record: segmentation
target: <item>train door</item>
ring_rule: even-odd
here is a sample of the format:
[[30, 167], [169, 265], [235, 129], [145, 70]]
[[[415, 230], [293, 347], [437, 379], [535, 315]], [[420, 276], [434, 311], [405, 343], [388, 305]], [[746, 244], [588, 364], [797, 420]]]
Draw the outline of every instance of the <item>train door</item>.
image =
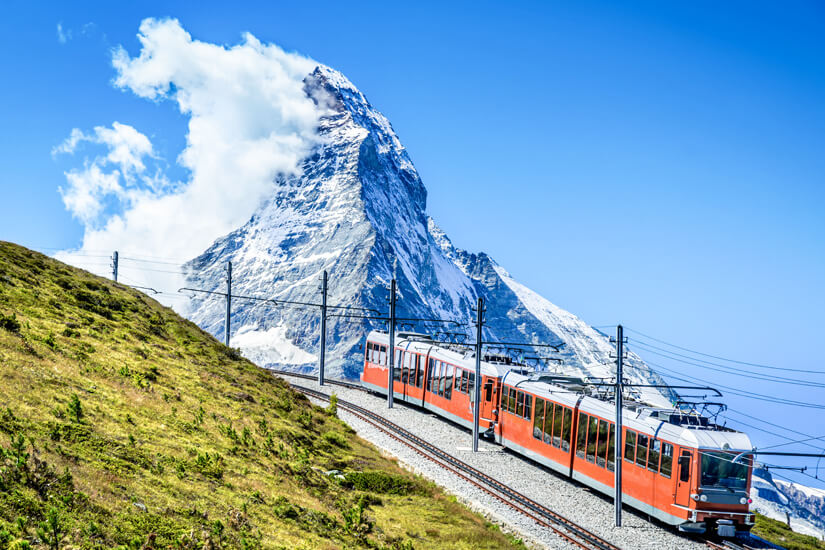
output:
[[487, 377], [482, 387], [481, 398], [481, 407], [480, 414], [481, 418], [491, 421], [493, 420], [493, 411], [495, 408], [495, 402], [494, 397], [496, 392], [494, 384], [495, 380]]
[[690, 503], [691, 485], [690, 477], [692, 461], [692, 453], [688, 450], [682, 450], [678, 462], [678, 469], [676, 477], [676, 492], [675, 501], [677, 505], [688, 507]]

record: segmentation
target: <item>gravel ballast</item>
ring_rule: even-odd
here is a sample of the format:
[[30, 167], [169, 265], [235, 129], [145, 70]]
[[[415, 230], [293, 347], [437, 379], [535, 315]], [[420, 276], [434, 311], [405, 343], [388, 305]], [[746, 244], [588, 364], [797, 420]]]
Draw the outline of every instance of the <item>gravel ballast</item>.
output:
[[[621, 528], [614, 528], [614, 511], [612, 501], [533, 462], [487, 441], [480, 441], [478, 454], [471, 453], [472, 436], [469, 431], [427, 412], [397, 401], [392, 411], [387, 409], [386, 398], [357, 390], [327, 385], [321, 388], [315, 381], [285, 376], [290, 382], [330, 394], [335, 393], [342, 399], [375, 412], [541, 504], [625, 550], [697, 550], [708, 548], [699, 542], [625, 508]], [[473, 485], [461, 479], [369, 424], [340, 408], [337, 415], [347, 423], [362, 437], [397, 459], [411, 470], [436, 483], [473, 509], [533, 546], [540, 548], [570, 548], [574, 547], [548, 529], [541, 526]]]

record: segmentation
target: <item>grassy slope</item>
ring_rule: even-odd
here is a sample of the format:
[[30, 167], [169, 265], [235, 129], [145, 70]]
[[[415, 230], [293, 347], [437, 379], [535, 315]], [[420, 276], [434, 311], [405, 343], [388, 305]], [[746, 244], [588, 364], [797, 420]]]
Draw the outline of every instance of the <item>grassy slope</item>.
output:
[[[317, 407], [195, 326], [144, 295], [12, 244], [0, 242], [0, 449], [0, 547], [26, 548], [25, 540], [44, 548], [50, 526], [57, 525], [60, 547], [105, 548], [122, 545], [128, 548], [509, 548], [521, 546], [430, 484], [409, 474], [358, 437], [332, 413]], [[335, 469], [346, 473], [344, 481], [323, 472]]]
[[752, 530], [753, 534], [757, 535], [779, 546], [781, 546], [789, 550], [825, 550], [825, 542], [821, 541], [814, 537], [793, 532], [785, 523], [771, 519], [760, 514], [756, 514], [756, 524]]

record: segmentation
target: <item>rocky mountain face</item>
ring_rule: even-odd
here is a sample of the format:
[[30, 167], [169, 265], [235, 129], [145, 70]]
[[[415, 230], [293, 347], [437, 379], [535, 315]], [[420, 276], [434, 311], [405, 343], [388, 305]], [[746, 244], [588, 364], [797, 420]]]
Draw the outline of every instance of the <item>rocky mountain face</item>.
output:
[[[609, 378], [616, 373], [610, 354], [615, 350], [608, 337], [519, 283], [485, 253], [473, 254], [457, 248], [426, 213], [427, 190], [390, 123], [347, 78], [322, 65], [305, 78], [305, 91], [325, 112], [318, 129], [320, 143], [303, 162], [301, 175], [278, 178], [274, 191], [244, 226], [216, 241], [208, 250], [187, 264], [188, 286], [219, 291], [225, 290], [225, 263], [233, 263], [233, 294], [318, 304], [320, 277], [325, 269], [329, 275], [329, 305], [374, 309], [386, 316], [390, 279], [398, 279], [398, 317], [455, 320], [465, 324], [457, 329], [435, 323], [417, 323], [414, 329], [425, 332], [443, 331], [472, 333], [477, 297], [484, 297], [486, 306], [484, 333], [486, 340], [546, 343], [561, 346], [561, 352], [550, 354], [564, 363], [550, 362], [546, 368], [572, 375]], [[231, 344], [260, 365], [304, 371], [317, 369], [320, 308], [242, 299], [233, 300]], [[361, 318], [362, 309], [331, 309], [327, 329], [327, 371], [330, 376], [356, 378], [361, 368], [363, 339], [370, 328], [385, 328], [384, 322]], [[225, 305], [221, 299], [193, 297], [188, 317], [215, 335], [222, 335]], [[639, 383], [662, 383], [637, 356], [629, 354], [626, 378]], [[671, 396], [645, 387], [634, 396], [654, 405], [669, 405]], [[529, 351], [527, 355], [548, 355], [546, 348]]]
[[798, 484], [775, 480], [768, 470], [760, 468], [754, 470], [751, 494], [753, 501], [753, 509], [773, 519], [790, 523], [791, 529], [797, 532], [814, 536], [825, 541], [825, 490], [812, 488]]

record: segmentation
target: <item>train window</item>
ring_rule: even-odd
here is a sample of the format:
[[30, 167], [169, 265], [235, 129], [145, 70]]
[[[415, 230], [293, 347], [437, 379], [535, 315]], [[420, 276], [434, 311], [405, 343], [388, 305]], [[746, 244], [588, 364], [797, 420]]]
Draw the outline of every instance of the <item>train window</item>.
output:
[[416, 358], [416, 384], [415, 384], [417, 388], [423, 388], [424, 370], [425, 361], [421, 356], [417, 355]]
[[426, 391], [432, 392], [433, 373], [435, 366], [435, 361], [433, 358], [429, 358], [428, 367], [426, 373]]
[[635, 455], [636, 439], [636, 432], [629, 430], [626, 430], [625, 443], [624, 458], [630, 462], [634, 462]]
[[372, 346], [373, 346], [372, 342], [367, 342], [367, 344], [365, 352], [365, 358], [367, 362], [371, 362], [371, 356]]
[[467, 394], [469, 393], [468, 385], [469, 377], [469, 373], [468, 371], [464, 371], [462, 372], [461, 383], [461, 392]]
[[532, 416], [532, 396], [525, 394], [524, 418], [530, 419]]
[[484, 396], [485, 401], [489, 401], [488, 402], [492, 400], [493, 382], [492, 380], [488, 380], [485, 384], [484, 388], [485, 394], [485, 398]]
[[523, 416], [524, 412], [524, 399], [525, 395], [523, 392], [517, 391], [516, 396], [516, 409], [515, 414], [518, 416]]
[[454, 373], [454, 365], [447, 365], [446, 374], [446, 378], [444, 396], [447, 399], [451, 399], [452, 393]]
[[662, 445], [661, 459], [660, 474], [670, 479], [672, 468], [673, 447], [671, 444], [664, 442]]
[[[533, 425], [533, 434], [534, 438], [541, 440], [543, 432], [543, 425], [545, 405], [545, 401], [543, 399], [536, 397], [536, 404], [535, 415]], [[552, 415], [552, 403], [550, 403], [548, 407]]]
[[607, 453], [606, 461], [608, 470], [614, 471], [615, 467], [615, 435], [616, 429], [615, 424], [609, 423], [609, 433]]
[[651, 442], [648, 458], [647, 465], [648, 469], [654, 472], [658, 472], [659, 466], [659, 460], [661, 448], [661, 442], [654, 438]]
[[440, 361], [435, 361], [435, 367], [433, 385], [433, 393], [439, 395], [443, 395], [443, 369], [444, 363]]
[[448, 364], [443, 362], [442, 361], [441, 366], [439, 382], [439, 395], [443, 397], [445, 396], [447, 378]]
[[557, 405], [555, 412], [555, 418], [553, 426], [553, 437], [552, 442], [553, 446], [558, 447], [562, 446], [563, 433], [562, 432], [562, 415], [567, 413], [568, 409]]
[[464, 372], [463, 369], [456, 368], [455, 372], [454, 383], [454, 390], [456, 391], [460, 391], [461, 381]]
[[467, 391], [468, 395], [474, 391], [475, 381], [475, 374], [474, 372], [470, 372], [468, 376], [468, 380]]
[[637, 437], [636, 460], [636, 464], [643, 468], [646, 466], [648, 445], [649, 443], [649, 436], [639, 433]]
[[599, 419], [591, 416], [589, 420], [588, 436], [586, 456], [587, 460], [591, 462], [595, 462], [595, 457], [597, 444], [598, 426]]
[[596, 453], [596, 462], [599, 466], [604, 467], [606, 466], [606, 458], [605, 458], [607, 447], [607, 443], [609, 428], [608, 422], [602, 419], [599, 423], [598, 441]]
[[585, 413], [579, 412], [576, 448], [576, 455], [581, 458], [584, 458], [587, 438], [587, 426], [589, 417]]
[[407, 384], [408, 380], [409, 372], [409, 365], [411, 357], [411, 353], [405, 353], [404, 361], [401, 366], [402, 367], [401, 374], [401, 380], [402, 384]]
[[393, 377], [394, 381], [401, 381], [401, 373], [405, 354], [401, 350], [397, 350], [396, 360], [393, 369]]
[[380, 347], [379, 345], [379, 354], [378, 361], [380, 365], [385, 366], [387, 365], [387, 346], [385, 346], [381, 345]]
[[688, 482], [690, 478], [691, 454], [689, 451], [683, 450], [681, 455], [679, 458], [679, 480], [682, 482]]
[[544, 419], [543, 428], [543, 439], [544, 443], [548, 444], [552, 444], [552, 433], [554, 413], [554, 409], [556, 410], [556, 414], [558, 414], [559, 406], [555, 405], [551, 402], [547, 402], [546, 411]]
[[564, 417], [562, 437], [562, 447], [563, 451], [568, 452], [570, 451], [571, 442], [572, 438], [572, 417], [573, 413], [571, 409], [564, 407]]
[[509, 388], [505, 387], [502, 387], [501, 409], [502, 411], [506, 411], [508, 410], [509, 402]]

